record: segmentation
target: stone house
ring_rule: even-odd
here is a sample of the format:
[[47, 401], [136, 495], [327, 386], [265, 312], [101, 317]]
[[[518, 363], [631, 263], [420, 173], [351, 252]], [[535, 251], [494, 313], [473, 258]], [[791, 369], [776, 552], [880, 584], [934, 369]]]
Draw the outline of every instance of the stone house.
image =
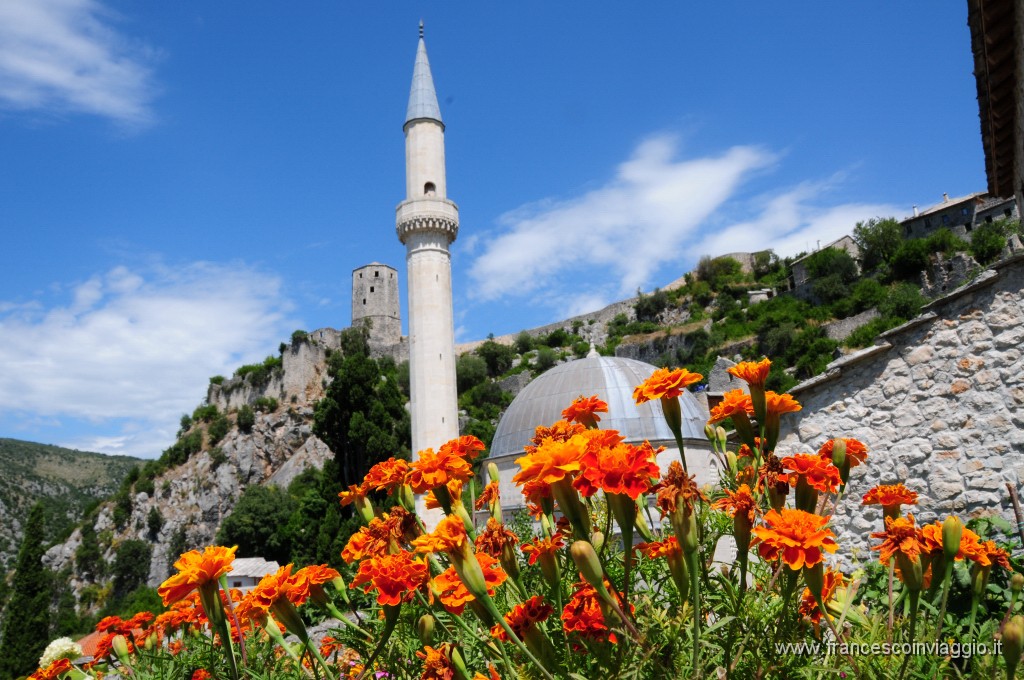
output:
[[972, 231], [980, 224], [1003, 218], [1018, 219], [1019, 215], [1016, 203], [1013, 198], [1001, 198], [993, 197], [983, 192], [977, 192], [956, 198], [950, 198], [947, 194], [943, 194], [943, 201], [920, 211], [914, 206], [914, 215], [905, 219], [901, 222], [904, 238], [925, 238], [943, 228], [947, 228], [958, 237], [970, 240]]
[[806, 299], [811, 296], [811, 287], [812, 281], [807, 266], [809, 258], [822, 250], [833, 248], [847, 252], [854, 260], [859, 261], [860, 250], [856, 243], [851, 236], [846, 235], [816, 250], [793, 261], [791, 265], [789, 282], [791, 292], [798, 297]]

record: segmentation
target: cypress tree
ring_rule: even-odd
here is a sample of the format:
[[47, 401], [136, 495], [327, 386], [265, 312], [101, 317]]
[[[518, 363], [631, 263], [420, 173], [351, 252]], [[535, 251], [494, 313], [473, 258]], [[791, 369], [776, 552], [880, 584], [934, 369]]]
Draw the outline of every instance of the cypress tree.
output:
[[50, 614], [50, 574], [43, 568], [42, 559], [44, 552], [42, 538], [45, 533], [43, 505], [38, 502], [30, 511], [25, 527], [24, 536], [17, 559], [12, 591], [6, 611], [3, 637], [0, 643], [0, 677], [17, 677], [36, 670], [39, 657], [49, 642]]

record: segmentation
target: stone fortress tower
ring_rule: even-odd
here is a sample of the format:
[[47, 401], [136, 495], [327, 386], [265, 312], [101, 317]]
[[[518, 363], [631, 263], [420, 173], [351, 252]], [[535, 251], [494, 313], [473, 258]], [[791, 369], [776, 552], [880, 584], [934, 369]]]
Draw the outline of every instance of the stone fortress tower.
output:
[[407, 249], [407, 261], [412, 448], [414, 455], [425, 448], [434, 448], [459, 435], [453, 321], [450, 246], [458, 234], [458, 207], [447, 198], [444, 137], [445, 128], [439, 108], [426, 51], [422, 21], [408, 106], [404, 126], [406, 158], [406, 198], [396, 208], [397, 236]]
[[369, 340], [372, 345], [392, 345], [401, 342], [401, 324], [399, 300], [399, 288], [397, 271], [392, 267], [376, 262], [352, 270], [352, 326], [365, 325], [369, 327]]

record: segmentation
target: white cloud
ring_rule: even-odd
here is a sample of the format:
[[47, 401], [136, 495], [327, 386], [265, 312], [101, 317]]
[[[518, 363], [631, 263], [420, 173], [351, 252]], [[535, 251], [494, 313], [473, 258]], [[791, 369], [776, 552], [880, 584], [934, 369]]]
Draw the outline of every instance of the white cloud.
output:
[[479, 301], [530, 296], [531, 301], [571, 315], [596, 310], [609, 302], [633, 295], [637, 291], [678, 277], [701, 256], [772, 249], [781, 256], [822, 245], [851, 232], [856, 222], [875, 216], [897, 214], [897, 206], [872, 203], [828, 204], [827, 197], [843, 180], [842, 174], [819, 182], [806, 182], [761, 196], [744, 197], [745, 183], [756, 173], [780, 162], [780, 156], [757, 146], [738, 146], [712, 157], [677, 159], [677, 139], [662, 135], [644, 141], [605, 184], [576, 198], [543, 201], [512, 210], [499, 218], [498, 234], [474, 244], [480, 249], [469, 270], [474, 283], [471, 297]]
[[241, 364], [258, 360], [275, 351], [279, 341], [300, 324], [289, 317], [290, 305], [283, 296], [280, 278], [244, 266], [197, 263], [182, 267], [154, 267], [138, 272], [122, 267], [94, 276], [70, 290], [70, 300], [62, 305], [12, 305], [0, 314], [0, 409], [26, 421], [47, 418], [93, 423], [95, 430], [84, 434], [68, 432], [63, 442], [84, 449], [152, 456], [171, 443], [181, 413], [190, 412], [203, 399], [210, 375], [227, 374]]
[[630, 294], [649, 281], [652, 273], [665, 263], [678, 259], [682, 245], [713, 212], [736, 191], [742, 180], [754, 171], [773, 163], [776, 157], [757, 147], [737, 146], [718, 156], [688, 160], [673, 160], [678, 142], [671, 136], [657, 136], [642, 143], [630, 159], [620, 165], [612, 181], [577, 198], [526, 206], [499, 218], [503, 233], [490, 240], [471, 266], [470, 274], [475, 283], [474, 297], [485, 300], [549, 289], [556, 280], [567, 282], [570, 274], [581, 273], [589, 279], [596, 272], [615, 283], [614, 295]]
[[153, 95], [150, 71], [146, 64], [152, 58], [152, 50], [126, 39], [108, 25], [114, 15], [96, 0], [0, 0], [0, 101], [8, 108], [27, 110], [70, 110], [108, 117], [129, 125], [146, 124], [151, 118], [149, 102]]

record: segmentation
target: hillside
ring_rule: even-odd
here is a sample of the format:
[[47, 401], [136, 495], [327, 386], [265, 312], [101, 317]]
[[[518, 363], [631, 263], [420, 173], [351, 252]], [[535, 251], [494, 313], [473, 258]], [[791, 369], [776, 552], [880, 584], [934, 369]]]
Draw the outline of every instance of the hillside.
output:
[[0, 438], [0, 517], [0, 566], [7, 567], [16, 555], [20, 540], [23, 522], [32, 504], [38, 500], [45, 500], [48, 532], [45, 541], [50, 542], [63, 538], [80, 519], [83, 510], [92, 503], [109, 496], [115, 491], [129, 471], [143, 463], [139, 459], [81, 451], [11, 439]]

